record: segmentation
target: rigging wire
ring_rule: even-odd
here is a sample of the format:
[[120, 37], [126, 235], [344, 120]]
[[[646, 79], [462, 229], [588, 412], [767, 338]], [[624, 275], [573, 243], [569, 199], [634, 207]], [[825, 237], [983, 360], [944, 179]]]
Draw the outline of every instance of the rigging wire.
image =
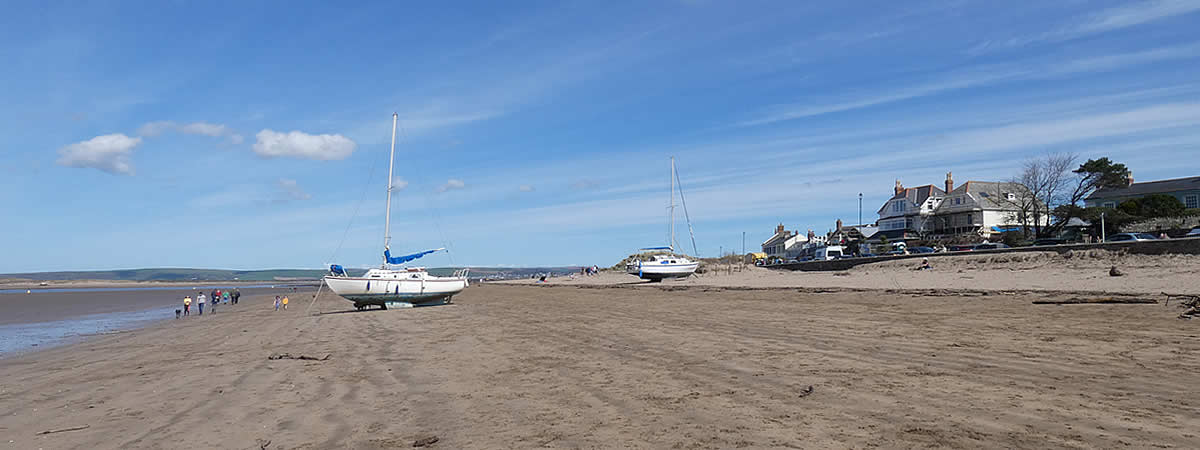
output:
[[[426, 211], [434, 222], [434, 227], [438, 234], [442, 247], [446, 249], [446, 253], [451, 265], [456, 267], [452, 243], [447, 239], [441, 224], [440, 217], [437, 213], [436, 209], [431, 206], [432, 199], [430, 195], [424, 195], [424, 204]], [[403, 137], [407, 138], [407, 131], [402, 123], [399, 128]]]
[[693, 247], [694, 254], [698, 257], [700, 256], [696, 245], [694, 233], [687, 210], [686, 203], [683, 192], [681, 182], [680, 182], [677, 169], [675, 172], [676, 185], [678, 188], [682, 206], [684, 211]]
[[[362, 205], [366, 199], [373, 176], [379, 164], [378, 157], [371, 166], [359, 200], [352, 215], [349, 220], [341, 238], [337, 246], [326, 261], [331, 263], [342, 248], [355, 219], [358, 215]], [[391, 182], [389, 179], [389, 188]]]

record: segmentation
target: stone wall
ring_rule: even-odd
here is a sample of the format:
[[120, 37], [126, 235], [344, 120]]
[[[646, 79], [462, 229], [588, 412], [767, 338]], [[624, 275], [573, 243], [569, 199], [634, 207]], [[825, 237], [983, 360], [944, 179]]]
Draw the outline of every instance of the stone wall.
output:
[[925, 258], [950, 258], [967, 255], [1031, 252], [1055, 252], [1062, 254], [1073, 251], [1100, 249], [1131, 254], [1156, 255], [1177, 254], [1200, 255], [1200, 237], [1193, 238], [1107, 243], [1078, 244], [1045, 246], [1037, 246], [978, 251], [903, 255], [862, 258], [851, 258], [828, 261], [814, 261], [766, 266], [771, 269], [810, 271], [833, 271], [846, 270], [859, 265], [894, 260]]

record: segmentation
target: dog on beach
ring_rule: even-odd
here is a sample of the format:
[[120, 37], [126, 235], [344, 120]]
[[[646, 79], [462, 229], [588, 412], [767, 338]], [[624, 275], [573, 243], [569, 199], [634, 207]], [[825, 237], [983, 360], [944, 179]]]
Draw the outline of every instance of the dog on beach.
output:
[[181, 316], [182, 310], [180, 309], [175, 309], [176, 319], [179, 319]]

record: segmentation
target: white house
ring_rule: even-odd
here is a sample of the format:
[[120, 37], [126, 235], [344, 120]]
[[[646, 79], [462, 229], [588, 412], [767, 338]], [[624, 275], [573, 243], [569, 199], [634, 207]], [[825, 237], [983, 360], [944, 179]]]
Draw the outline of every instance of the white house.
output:
[[[935, 209], [931, 225], [934, 233], [949, 234], [976, 233], [985, 237], [994, 237], [1007, 229], [1020, 228], [1018, 217], [1020, 198], [1024, 189], [1016, 183], [969, 181], [954, 189], [948, 174], [947, 183], [948, 190], [940, 206]], [[1048, 224], [1048, 217], [1042, 217], [1042, 225]]]
[[905, 188], [898, 179], [894, 189], [894, 195], [879, 209], [878, 232], [872, 235], [886, 236], [891, 240], [895, 241], [914, 236], [928, 229], [930, 218], [941, 204], [946, 192], [931, 184], [910, 188]]
[[776, 257], [786, 259], [794, 258], [794, 253], [798, 253], [801, 248], [808, 240], [807, 236], [802, 235], [795, 231], [787, 231], [782, 224], [779, 224], [774, 235], [766, 241], [761, 244], [762, 252], [773, 258]]

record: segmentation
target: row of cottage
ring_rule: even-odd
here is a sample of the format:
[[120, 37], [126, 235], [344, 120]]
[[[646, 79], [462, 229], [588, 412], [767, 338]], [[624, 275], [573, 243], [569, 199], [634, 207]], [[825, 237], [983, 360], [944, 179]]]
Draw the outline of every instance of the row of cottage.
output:
[[[762, 251], [771, 257], [794, 259], [806, 249], [831, 243], [857, 241], [869, 244], [892, 243], [937, 236], [960, 235], [976, 235], [984, 239], [998, 239], [1003, 232], [1020, 228], [1019, 221], [1022, 186], [1008, 182], [969, 181], [956, 187], [951, 173], [947, 173], [943, 188], [931, 184], [906, 188], [897, 179], [893, 195], [879, 209], [877, 223], [845, 226], [838, 219], [835, 229], [825, 235], [817, 235], [810, 230], [806, 234], [786, 230], [782, 224], [778, 225], [773, 236], [762, 244]], [[1138, 183], [1130, 175], [1127, 187], [1098, 190], [1085, 199], [1085, 205], [1111, 208], [1125, 200], [1152, 194], [1168, 194], [1176, 197], [1188, 208], [1200, 208], [1200, 177], [1193, 177]], [[1050, 218], [1042, 218], [1044, 226]]]

